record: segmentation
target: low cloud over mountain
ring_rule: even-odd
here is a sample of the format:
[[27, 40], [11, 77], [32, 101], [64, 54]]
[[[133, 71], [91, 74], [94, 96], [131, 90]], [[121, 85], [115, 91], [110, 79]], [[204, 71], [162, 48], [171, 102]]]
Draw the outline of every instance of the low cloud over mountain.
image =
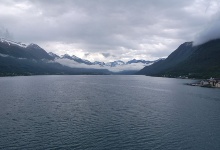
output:
[[195, 39], [194, 41], [194, 45], [198, 45], [202, 44], [211, 40], [218, 39], [220, 38], [220, 13], [217, 14], [213, 17], [215, 18], [212, 18], [210, 22], [208, 22], [206, 27], [199, 33], [198, 34]]

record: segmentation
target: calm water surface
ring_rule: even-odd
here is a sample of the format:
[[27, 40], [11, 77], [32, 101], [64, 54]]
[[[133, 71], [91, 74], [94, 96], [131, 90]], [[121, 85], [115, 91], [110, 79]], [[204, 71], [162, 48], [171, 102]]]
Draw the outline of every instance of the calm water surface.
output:
[[101, 150], [105, 149], [116, 150], [141, 150], [145, 149], [154, 150], [176, 150], [180, 149], [199, 150], [220, 150], [220, 89], [214, 89], [188, 86], [183, 84], [193, 82], [192, 80], [186, 80], [148, 77], [144, 76], [32, 76], [30, 77], [6, 77], [0, 78], [0, 149], [66, 149]]

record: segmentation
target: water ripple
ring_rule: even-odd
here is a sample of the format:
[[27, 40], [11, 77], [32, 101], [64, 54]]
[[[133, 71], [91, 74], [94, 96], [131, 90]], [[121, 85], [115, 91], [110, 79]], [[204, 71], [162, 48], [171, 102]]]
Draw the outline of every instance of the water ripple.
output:
[[145, 149], [154, 150], [183, 149], [196, 150], [209, 149], [216, 150], [220, 149], [220, 105], [219, 100], [220, 94], [218, 90], [209, 89], [185, 86], [183, 80], [159, 78], [151, 78], [143, 76], [34, 76], [36, 77], [1, 78], [0, 83], [0, 130], [0, 149], [76, 149], [93, 150], [112, 149], [119, 150], [124, 149], [128, 150]]

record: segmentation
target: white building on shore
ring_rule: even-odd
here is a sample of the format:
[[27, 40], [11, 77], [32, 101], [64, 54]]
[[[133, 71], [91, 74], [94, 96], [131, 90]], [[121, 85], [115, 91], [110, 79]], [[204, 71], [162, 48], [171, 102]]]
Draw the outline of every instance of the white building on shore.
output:
[[200, 86], [209, 87], [220, 87], [220, 79], [211, 78], [207, 80], [203, 80], [200, 82]]

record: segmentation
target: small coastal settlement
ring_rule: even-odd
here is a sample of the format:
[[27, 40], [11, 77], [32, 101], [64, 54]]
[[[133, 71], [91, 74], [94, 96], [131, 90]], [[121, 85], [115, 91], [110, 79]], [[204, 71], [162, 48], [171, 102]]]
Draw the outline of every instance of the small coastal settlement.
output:
[[207, 87], [220, 88], [220, 78], [211, 78], [209, 79], [203, 80], [198, 83], [195, 83], [189, 85], [196, 86]]

